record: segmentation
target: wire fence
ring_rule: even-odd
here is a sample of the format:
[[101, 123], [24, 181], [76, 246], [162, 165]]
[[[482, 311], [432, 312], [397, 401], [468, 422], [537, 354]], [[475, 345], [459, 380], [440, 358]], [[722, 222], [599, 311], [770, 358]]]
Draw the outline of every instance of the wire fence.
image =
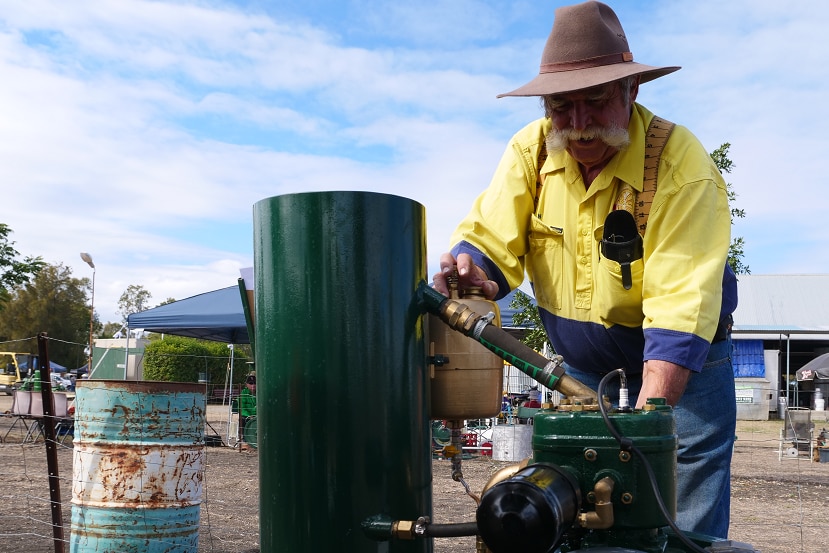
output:
[[[787, 420], [738, 421], [732, 468], [732, 504], [730, 538], [752, 544], [765, 553], [778, 551], [808, 553], [823, 551], [829, 534], [829, 454], [826, 412], [805, 410]], [[50, 423], [55, 430], [56, 470], [49, 465], [44, 433], [46, 418], [29, 410], [24, 414], [12, 404], [12, 396], [0, 396], [0, 466], [4, 472], [0, 489], [0, 551], [7, 553], [70, 551], [72, 539], [85, 539], [93, 529], [79, 515], [84, 504], [80, 487], [89, 483], [75, 468], [81, 453], [73, 441], [74, 429], [69, 415], [57, 411]], [[206, 407], [205, 442], [216, 446], [204, 448], [200, 465], [191, 477], [202, 487], [196, 511], [174, 513], [177, 522], [191, 517], [192, 536], [200, 553], [251, 553], [259, 551], [259, 456], [233, 448], [238, 427], [228, 396]], [[523, 401], [537, 385], [530, 378], [511, 367], [505, 367], [504, 390], [511, 400]], [[485, 477], [503, 466], [487, 455], [484, 440], [478, 437], [465, 448], [471, 455], [471, 463], [483, 463]], [[171, 469], [163, 460], [148, 470], [145, 457], [142, 476]], [[157, 544], [173, 544], [175, 540], [163, 533], [145, 538]], [[536, 390], [542, 400], [556, 403], [555, 392], [543, 388]], [[435, 552], [454, 552], [451, 542], [435, 542]], [[118, 490], [119, 482], [101, 482], [101, 486]], [[449, 520], [451, 513], [435, 513], [436, 519]], [[123, 502], [125, 513], [131, 513], [131, 504]], [[479, 421], [470, 433], [481, 432]], [[472, 486], [479, 490], [487, 478]], [[806, 424], [800, 419], [808, 413]], [[206, 396], [213, 393], [206, 386]], [[142, 517], [151, 512], [145, 508]]]
[[[154, 544], [145, 550], [165, 550], [163, 544], [182, 550], [182, 539], [198, 543], [197, 551], [219, 553], [258, 551], [258, 455], [227, 447], [227, 438], [234, 426], [224, 405], [209, 405], [204, 433], [217, 446], [200, 449], [159, 447], [155, 456], [147, 454], [145, 445], [140, 461], [133, 456], [133, 470], [124, 460], [131, 457], [116, 443], [83, 448], [73, 442], [72, 427], [56, 433], [56, 470], [50, 470], [43, 431], [46, 419], [12, 414], [10, 397], [0, 395], [0, 409], [5, 412], [0, 418], [0, 466], [3, 472], [0, 500], [5, 507], [0, 510], [0, 551], [7, 553], [70, 551], [72, 541], [88, 544], [81, 551], [98, 551], [90, 541], [103, 526], [104, 521], [117, 522], [122, 536], [129, 533], [132, 525], [152, 528], [154, 533], [144, 537]], [[191, 481], [177, 484], [179, 492], [188, 489], [193, 499], [188, 506], [165, 505], [166, 509], [152, 509], [160, 503], [135, 488], [143, 487], [145, 492], [153, 488], [147, 482], [156, 477], [181, 477], [189, 465], [194, 471], [188, 477]], [[92, 455], [109, 476], [93, 487], [80, 467], [88, 467]], [[108, 498], [113, 519], [91, 517], [90, 512], [102, 497]], [[56, 511], [62, 524], [53, 524]], [[58, 428], [63, 418], [51, 422]]]
[[[821, 448], [798, 447], [789, 442], [781, 420], [739, 421], [732, 471], [732, 510], [730, 538], [752, 544], [763, 553], [784, 552], [816, 553], [824, 550], [829, 527], [829, 462], [820, 462]], [[70, 435], [58, 435], [58, 478], [61, 495], [57, 505], [51, 499], [44, 437], [34, 428], [38, 422], [4, 414], [0, 419], [0, 464], [3, 468], [3, 484], [0, 494], [0, 551], [7, 553], [43, 553], [55, 551], [55, 528], [52, 523], [53, 510], [59, 506], [64, 532], [63, 543], [67, 552], [73, 533], [83, 534], [86, 530], [76, 521], [73, 529], [73, 458], [76, 454]], [[220, 446], [205, 448], [201, 475], [203, 487], [197, 530], [199, 552], [234, 553], [259, 551], [258, 455]], [[230, 431], [225, 405], [209, 405], [205, 434], [224, 436]], [[504, 466], [488, 457], [480, 456], [463, 461], [468, 464], [483, 463], [487, 476]], [[814, 447], [827, 422], [818, 416], [814, 420]], [[453, 552], [451, 540], [435, 543], [435, 552]], [[0, 409], [9, 411], [9, 397], [0, 396]], [[435, 520], [449, 520], [452, 513], [435, 512]], [[481, 490], [485, 479], [470, 482], [475, 490]], [[447, 468], [437, 460], [434, 467], [438, 474]], [[453, 493], [461, 493], [456, 485]]]

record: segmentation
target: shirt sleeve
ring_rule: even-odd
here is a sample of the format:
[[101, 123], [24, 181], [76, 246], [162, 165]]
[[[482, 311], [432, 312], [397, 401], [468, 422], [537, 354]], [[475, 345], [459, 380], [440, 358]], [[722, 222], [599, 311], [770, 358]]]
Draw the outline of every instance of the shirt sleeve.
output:
[[643, 304], [645, 343], [644, 359], [658, 359], [675, 363], [694, 370], [700, 370], [717, 327], [722, 309], [723, 271], [730, 242], [730, 215], [725, 182], [704, 148], [685, 128], [677, 126], [671, 139], [674, 143], [673, 150], [666, 149], [661, 160], [659, 184], [645, 235], [645, 269], [643, 285]]

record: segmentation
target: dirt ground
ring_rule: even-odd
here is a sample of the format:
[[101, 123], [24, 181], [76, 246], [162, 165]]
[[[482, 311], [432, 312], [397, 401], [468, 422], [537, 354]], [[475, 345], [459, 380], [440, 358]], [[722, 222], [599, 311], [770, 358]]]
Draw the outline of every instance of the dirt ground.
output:
[[[739, 421], [732, 470], [732, 496], [731, 539], [750, 543], [764, 553], [784, 552], [823, 553], [829, 540], [829, 463], [810, 463], [807, 456], [778, 460], [780, 420], [766, 421]], [[243, 452], [223, 447], [207, 447], [199, 551], [213, 553], [258, 553], [258, 479], [260, 460], [256, 452]], [[43, 439], [34, 444], [21, 444], [23, 433], [13, 428], [0, 447], [0, 466], [5, 467], [0, 501], [10, 508], [0, 509], [0, 553], [46, 553], [55, 551], [48, 504], [49, 495]], [[449, 461], [437, 459], [433, 464], [434, 521], [444, 523], [474, 520], [475, 504], [459, 483], [452, 480]], [[70, 535], [72, 454], [71, 442], [66, 441], [67, 447], [58, 448], [62, 514], [67, 542]], [[479, 492], [493, 473], [510, 463], [494, 461], [488, 456], [463, 460], [463, 475], [473, 492]], [[435, 553], [474, 553], [475, 538], [435, 539]], [[218, 405], [208, 408], [208, 422], [220, 435], [226, 433], [227, 412]], [[0, 436], [5, 435], [14, 418], [0, 417]], [[0, 412], [7, 410], [4, 397], [0, 397]], [[816, 421], [817, 432], [829, 423]]]

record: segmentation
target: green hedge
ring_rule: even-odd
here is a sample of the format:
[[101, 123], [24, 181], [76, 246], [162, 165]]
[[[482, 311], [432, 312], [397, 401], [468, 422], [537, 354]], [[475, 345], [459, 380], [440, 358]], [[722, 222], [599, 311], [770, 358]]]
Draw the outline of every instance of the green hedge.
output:
[[[198, 382], [200, 373], [206, 373], [210, 383], [224, 383], [229, 359], [230, 350], [225, 343], [200, 340], [191, 338], [166, 335], [163, 339], [150, 342], [145, 348], [143, 363], [143, 376], [145, 380], [180, 382]], [[234, 348], [234, 383], [241, 383], [247, 373], [246, 357]]]

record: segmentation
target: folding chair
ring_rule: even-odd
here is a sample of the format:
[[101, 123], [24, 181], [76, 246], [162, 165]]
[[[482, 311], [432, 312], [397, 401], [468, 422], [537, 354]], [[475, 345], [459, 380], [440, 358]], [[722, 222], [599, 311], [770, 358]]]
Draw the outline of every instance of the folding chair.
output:
[[69, 400], [67, 394], [58, 392], [53, 395], [54, 398], [55, 410], [54, 409], [56, 423], [55, 428], [56, 441], [61, 445], [65, 445], [65, 441], [69, 438], [74, 439], [74, 413], [69, 414]]
[[14, 417], [13, 422], [4, 435], [1, 441], [6, 442], [10, 434], [18, 424], [23, 428], [20, 430], [25, 431], [27, 437], [30, 432], [30, 416], [32, 397], [32, 392], [23, 391], [19, 390], [15, 390], [13, 396], [13, 402], [11, 412], [9, 416]]
[[[785, 459], [799, 458], [801, 452], [808, 452], [810, 462], [813, 461], [814, 437], [814, 424], [811, 420], [811, 412], [810, 408], [790, 407], [785, 407], [784, 426], [780, 431], [779, 461]], [[783, 445], [787, 446], [785, 450]]]
[[[20, 399], [21, 418], [27, 431], [22, 443], [30, 442], [35, 443], [44, 433], [44, 410], [41, 392], [29, 392], [17, 391], [15, 394], [15, 405], [17, 404], [17, 400]], [[61, 422], [68, 417], [68, 399], [65, 393], [55, 392], [52, 397], [54, 405], [53, 418], [56, 422], [56, 430], [60, 430]], [[27, 409], [23, 413], [23, 407]], [[73, 419], [70, 420], [74, 423]]]
[[[74, 439], [74, 417], [59, 418], [55, 428], [56, 440], [61, 446], [71, 447]], [[66, 446], [66, 440], [70, 439], [70, 445]]]

